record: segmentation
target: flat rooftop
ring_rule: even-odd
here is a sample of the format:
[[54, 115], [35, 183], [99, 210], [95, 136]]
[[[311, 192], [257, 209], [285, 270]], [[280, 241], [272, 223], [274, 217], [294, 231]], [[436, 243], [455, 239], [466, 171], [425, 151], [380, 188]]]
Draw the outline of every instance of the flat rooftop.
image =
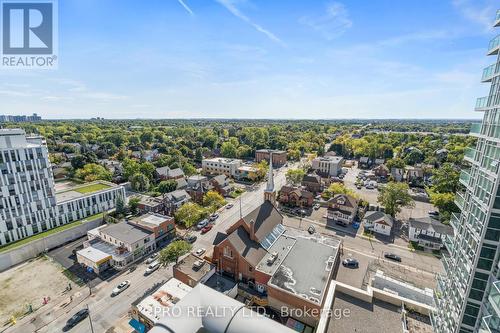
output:
[[233, 280], [216, 273], [211, 276], [204, 284], [205, 285], [221, 293], [225, 294], [231, 290], [236, 286], [237, 282]]
[[[202, 278], [215, 267], [215, 266], [204, 260], [192, 254], [189, 254], [184, 258], [174, 265], [174, 268], [182, 272], [187, 275], [192, 279], [198, 282]], [[195, 267], [195, 263], [202, 264], [199, 266]]]
[[156, 213], [149, 213], [142, 215], [131, 219], [130, 222], [137, 224], [146, 226], [151, 227], [157, 227], [159, 226], [166, 221], [169, 221], [173, 219], [172, 217]]
[[60, 203], [88, 196], [94, 194], [107, 191], [106, 190], [119, 187], [117, 185], [109, 182], [101, 181], [97, 181], [89, 183], [81, 184], [77, 184], [70, 182], [65, 182], [60, 184], [56, 184], [56, 199], [57, 203]]
[[160, 320], [165, 312], [160, 310], [169, 308], [173, 306], [189, 293], [192, 289], [192, 288], [180, 281], [174, 278], [170, 278], [167, 282], [151, 295], [148, 296], [139, 303], [136, 306], [140, 313], [154, 323]]
[[138, 198], [139, 199], [139, 203], [145, 206], [148, 206], [153, 207], [162, 204], [162, 200], [159, 198], [153, 197], [146, 195], [142, 194], [138, 194], [138, 195], [131, 196], [134, 198]]
[[332, 308], [332, 315], [327, 329], [327, 333], [353, 332], [360, 333], [371, 333], [375, 332], [394, 333], [402, 333], [402, 322], [400, 308], [394, 305], [374, 299], [373, 303], [368, 303], [340, 292], [336, 292]]
[[105, 234], [122, 242], [128, 244], [133, 244], [153, 234], [153, 233], [147, 230], [142, 229], [130, 224], [123, 222], [111, 224], [101, 229], [101, 233]]
[[297, 237], [294, 245], [275, 272], [269, 283], [273, 286], [281, 289], [301, 297], [313, 303], [322, 304], [323, 299], [332, 269], [334, 269], [337, 256], [338, 248], [340, 241], [335, 241], [336, 245], [332, 246], [332, 239], [328, 244], [324, 243], [317, 239], [311, 238]]
[[273, 243], [273, 244], [268, 250], [268, 252], [262, 259], [257, 266], [256, 269], [271, 276], [275, 273], [277, 269], [282, 263], [296, 242], [296, 238], [283, 234]]
[[85, 248], [78, 251], [77, 250], [77, 255], [79, 255], [95, 263], [98, 263], [106, 260], [111, 259], [111, 255], [105, 252], [91, 246]]

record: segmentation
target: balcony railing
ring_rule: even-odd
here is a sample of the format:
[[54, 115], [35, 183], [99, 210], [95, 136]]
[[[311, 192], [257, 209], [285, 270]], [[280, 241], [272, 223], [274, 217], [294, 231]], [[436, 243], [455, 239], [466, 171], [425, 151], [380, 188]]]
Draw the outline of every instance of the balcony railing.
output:
[[492, 77], [499, 72], [499, 69], [497, 68], [497, 64], [495, 63], [483, 69], [482, 79], [482, 82], [486, 82], [490, 80], [491, 80]]
[[497, 315], [498, 316], [500, 316], [500, 313], [497, 312], [500, 310], [500, 281], [498, 280], [494, 282], [493, 282], [490, 289], [490, 293], [488, 299], [491, 304]]
[[488, 55], [498, 54], [498, 49], [500, 45], [500, 35], [498, 35], [489, 42], [488, 51]]
[[457, 231], [460, 224], [460, 219], [459, 217], [456, 213], [452, 213], [450, 219], [450, 225]]
[[499, 333], [500, 331], [500, 318], [494, 315], [490, 315], [482, 318], [481, 325], [478, 332], [481, 333]]
[[470, 129], [470, 134], [481, 134], [482, 124], [483, 123], [472, 123]]
[[464, 157], [471, 159], [469, 160], [474, 160], [476, 155], [476, 149], [470, 148], [466, 148], [466, 150], [464, 152]]
[[448, 235], [447, 234], [444, 238], [444, 244], [449, 253], [452, 253], [453, 251], [453, 239]]
[[455, 198], [455, 203], [462, 211], [464, 206], [465, 200], [464, 193], [462, 192], [457, 192]]
[[464, 170], [461, 171], [459, 179], [465, 186], [467, 186], [469, 185], [470, 177], [469, 171], [468, 171], [464, 169]]
[[489, 96], [484, 96], [486, 97], [481, 97], [476, 100], [476, 102], [475, 109], [478, 110], [486, 108], [488, 106], [488, 102]]

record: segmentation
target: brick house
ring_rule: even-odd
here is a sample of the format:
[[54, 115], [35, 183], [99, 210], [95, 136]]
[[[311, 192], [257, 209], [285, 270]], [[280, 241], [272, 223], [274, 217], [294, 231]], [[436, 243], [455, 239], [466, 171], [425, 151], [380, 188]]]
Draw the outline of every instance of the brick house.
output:
[[327, 218], [334, 221], [339, 224], [347, 225], [353, 222], [356, 216], [358, 209], [358, 200], [351, 196], [344, 194], [337, 194], [332, 198], [328, 200]]
[[270, 201], [265, 201], [262, 205], [258, 207], [231, 226], [226, 232], [226, 238], [214, 246], [212, 261], [216, 264], [218, 271], [237, 280], [247, 282], [251, 282], [255, 281], [255, 268], [266, 253], [265, 245], [266, 237], [276, 229], [283, 228], [282, 223], [283, 217]]
[[313, 193], [298, 187], [288, 186], [283, 186], [280, 191], [279, 200], [280, 203], [288, 206], [304, 208], [305, 207], [312, 207], [314, 197]]
[[387, 178], [387, 177], [390, 173], [390, 171], [386, 165], [384, 164], [380, 164], [373, 168], [373, 172], [375, 176], [380, 177]]
[[314, 193], [314, 194], [318, 193], [322, 191], [322, 183], [321, 178], [319, 175], [315, 174], [307, 174], [309, 175], [305, 175], [302, 181], [301, 185], [305, 187], [308, 191]]

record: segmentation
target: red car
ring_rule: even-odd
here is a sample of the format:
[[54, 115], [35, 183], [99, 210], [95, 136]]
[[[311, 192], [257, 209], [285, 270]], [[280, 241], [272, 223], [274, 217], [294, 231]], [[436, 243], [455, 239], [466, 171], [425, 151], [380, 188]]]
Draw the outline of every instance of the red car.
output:
[[201, 229], [201, 233], [203, 234], [208, 232], [209, 231], [213, 228], [213, 225], [210, 224], [206, 226]]

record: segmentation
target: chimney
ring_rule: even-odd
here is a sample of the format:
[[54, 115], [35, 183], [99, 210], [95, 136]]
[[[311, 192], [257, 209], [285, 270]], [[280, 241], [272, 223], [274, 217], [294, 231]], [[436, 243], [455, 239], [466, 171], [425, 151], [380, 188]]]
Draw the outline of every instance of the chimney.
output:
[[254, 241], [255, 241], [255, 222], [252, 218], [252, 221], [251, 219], [249, 223], [250, 235], [250, 239]]

